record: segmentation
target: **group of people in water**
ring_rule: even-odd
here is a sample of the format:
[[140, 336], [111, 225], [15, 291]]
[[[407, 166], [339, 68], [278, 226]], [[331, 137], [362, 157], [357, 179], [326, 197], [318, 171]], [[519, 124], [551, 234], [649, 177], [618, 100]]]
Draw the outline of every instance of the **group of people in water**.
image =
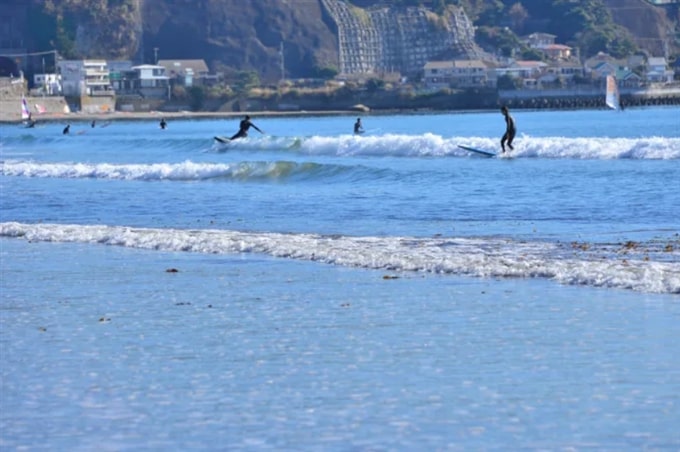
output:
[[[505, 132], [501, 139], [501, 144], [502, 152], [506, 153], [506, 145], [511, 150], [515, 149], [512, 144], [516, 133], [516, 128], [514, 120], [506, 106], [502, 106], [501, 111], [505, 119], [506, 127]], [[265, 133], [253, 123], [249, 115], [245, 115], [244, 119], [239, 122], [239, 129], [229, 140], [234, 140], [247, 137], [248, 132], [251, 127], [263, 134]], [[365, 132], [360, 118], [357, 118], [353, 130], [355, 135], [359, 135]], [[166, 119], [162, 118], [159, 124], [160, 129], [166, 129], [167, 125]], [[70, 131], [70, 124], [63, 129], [63, 134], [68, 134]], [[90, 126], [95, 127], [95, 121], [93, 120]], [[30, 128], [36, 123], [33, 121]]]
[[[506, 106], [502, 106], [501, 111], [505, 119], [506, 130], [501, 139], [501, 144], [502, 152], [506, 153], [506, 143], [510, 150], [514, 149], [512, 143], [516, 133], [516, 128], [514, 120]], [[262, 130], [252, 123], [249, 115], [246, 115], [243, 120], [240, 121], [239, 130], [234, 135], [230, 137], [230, 140], [248, 137], [248, 131], [251, 127], [263, 134]], [[365, 132], [360, 116], [354, 124], [353, 132], [356, 136], [362, 134]], [[165, 128], [165, 121], [161, 120], [161, 128]]]

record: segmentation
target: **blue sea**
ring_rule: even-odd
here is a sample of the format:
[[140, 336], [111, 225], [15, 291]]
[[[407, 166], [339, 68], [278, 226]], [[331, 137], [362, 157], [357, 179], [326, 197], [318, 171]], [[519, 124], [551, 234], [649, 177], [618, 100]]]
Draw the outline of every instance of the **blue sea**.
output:
[[61, 134], [67, 122], [40, 122], [32, 130], [13, 123], [0, 126], [0, 449], [40, 451], [240, 450], [261, 451], [680, 450], [680, 109], [653, 107], [615, 111], [512, 111], [518, 128], [514, 151], [490, 159], [461, 149], [460, 144], [498, 153], [505, 123], [500, 112], [362, 115], [366, 134], [351, 135], [355, 116], [252, 117], [264, 132], [224, 145], [212, 138], [234, 134], [240, 118], [170, 119], [164, 131], [157, 120], [84, 121], [71, 116], [71, 134]]

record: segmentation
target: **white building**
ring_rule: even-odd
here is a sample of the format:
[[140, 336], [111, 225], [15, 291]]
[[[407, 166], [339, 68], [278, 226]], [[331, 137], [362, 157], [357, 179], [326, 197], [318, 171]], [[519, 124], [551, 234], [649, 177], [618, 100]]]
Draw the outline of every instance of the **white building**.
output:
[[47, 74], [34, 74], [34, 87], [38, 90], [43, 94], [52, 96], [53, 95], [61, 95], [62, 91], [61, 82], [61, 78], [60, 74], [49, 73]]
[[163, 66], [157, 65], [143, 65], [126, 67], [119, 65], [116, 72], [112, 72], [112, 85], [117, 94], [126, 95], [136, 95], [151, 98], [169, 98], [171, 93], [170, 89], [169, 78], [166, 74], [166, 70]]
[[538, 61], [522, 60], [518, 60], [507, 66], [498, 68], [496, 70], [497, 76], [508, 75], [514, 78], [527, 79], [533, 79], [541, 76], [548, 66], [546, 63]]
[[432, 61], [425, 64], [424, 69], [424, 80], [427, 85], [432, 88], [457, 87], [482, 87], [488, 85], [488, 67], [482, 60], [452, 60], [450, 61]]
[[58, 72], [61, 76], [63, 96], [112, 96], [113, 94], [111, 87], [109, 71], [105, 60], [62, 60], [57, 62]]

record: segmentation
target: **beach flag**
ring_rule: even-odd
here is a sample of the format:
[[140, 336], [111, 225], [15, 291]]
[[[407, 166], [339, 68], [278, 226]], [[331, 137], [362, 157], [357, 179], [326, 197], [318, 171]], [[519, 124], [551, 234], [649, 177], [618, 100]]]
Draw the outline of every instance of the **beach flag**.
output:
[[24, 96], [22, 96], [22, 102], [21, 115], [23, 120], [26, 120], [30, 118], [30, 113], [26, 100]]

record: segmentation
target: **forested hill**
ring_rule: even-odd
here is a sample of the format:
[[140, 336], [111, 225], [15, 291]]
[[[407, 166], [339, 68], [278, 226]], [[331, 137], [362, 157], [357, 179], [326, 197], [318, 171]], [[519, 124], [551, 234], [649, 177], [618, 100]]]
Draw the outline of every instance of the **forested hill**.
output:
[[[155, 54], [159, 59], [178, 58], [204, 59], [213, 70], [256, 70], [264, 79], [276, 80], [281, 72], [280, 50], [282, 42], [287, 77], [310, 77], [338, 66], [338, 27], [324, 8], [324, 2], [338, 0], [22, 0], [29, 5], [29, 29], [33, 31], [28, 43], [36, 50], [56, 48], [64, 58], [88, 58], [131, 59], [140, 62], [152, 62]], [[578, 47], [584, 57], [604, 50], [619, 57], [643, 47], [656, 56], [667, 49], [673, 54], [678, 54], [678, 5], [656, 7], [643, 0], [352, 0], [355, 10], [377, 6], [393, 8], [422, 5], [439, 14], [449, 5], [461, 6], [477, 28], [476, 40], [489, 51], [498, 48], [507, 53], [517, 46], [517, 37], [537, 31], [555, 34], [558, 42]]]

